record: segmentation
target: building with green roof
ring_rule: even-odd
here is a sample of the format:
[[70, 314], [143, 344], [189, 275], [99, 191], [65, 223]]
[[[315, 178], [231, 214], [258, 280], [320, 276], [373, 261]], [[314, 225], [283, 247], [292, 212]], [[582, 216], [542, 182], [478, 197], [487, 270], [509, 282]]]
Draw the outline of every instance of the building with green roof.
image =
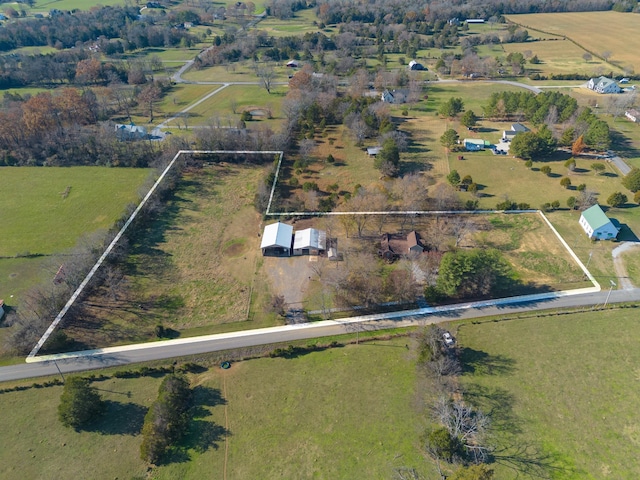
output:
[[589, 238], [602, 239], [616, 239], [619, 232], [619, 228], [615, 226], [613, 222], [608, 218], [600, 206], [596, 204], [583, 212], [580, 218], [579, 223], [587, 234]]

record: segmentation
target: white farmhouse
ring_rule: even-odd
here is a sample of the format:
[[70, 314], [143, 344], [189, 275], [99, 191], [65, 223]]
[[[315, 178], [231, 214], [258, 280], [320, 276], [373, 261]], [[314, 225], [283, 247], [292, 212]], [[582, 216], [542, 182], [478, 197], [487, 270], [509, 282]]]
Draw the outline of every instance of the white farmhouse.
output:
[[588, 88], [598, 93], [602, 94], [617, 93], [621, 93], [622, 89], [618, 86], [615, 80], [602, 76], [600, 77], [590, 79], [587, 85]]
[[608, 239], [612, 240], [616, 238], [619, 232], [619, 230], [606, 215], [598, 204], [596, 204], [583, 212], [580, 218], [579, 222], [584, 231], [586, 232], [589, 238], [602, 239]]

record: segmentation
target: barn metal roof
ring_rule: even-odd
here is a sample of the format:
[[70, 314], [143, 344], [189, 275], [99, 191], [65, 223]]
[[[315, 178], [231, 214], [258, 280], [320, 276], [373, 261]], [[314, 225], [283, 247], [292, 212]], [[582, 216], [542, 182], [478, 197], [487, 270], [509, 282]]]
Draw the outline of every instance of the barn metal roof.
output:
[[265, 226], [263, 234], [260, 248], [277, 247], [291, 248], [291, 242], [293, 234], [293, 226], [279, 222]]
[[311, 248], [325, 250], [326, 248], [326, 233], [327, 232], [310, 228], [296, 232], [294, 239], [294, 250], [301, 249]]

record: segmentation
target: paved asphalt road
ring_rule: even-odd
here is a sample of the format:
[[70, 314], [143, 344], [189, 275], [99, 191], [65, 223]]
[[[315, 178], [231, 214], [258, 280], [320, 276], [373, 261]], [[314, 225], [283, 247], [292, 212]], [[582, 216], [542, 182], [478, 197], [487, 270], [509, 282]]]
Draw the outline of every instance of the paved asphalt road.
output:
[[[47, 361], [15, 365], [0, 368], [0, 381], [4, 381], [59, 374], [57, 368], [66, 373], [168, 358], [267, 344], [320, 337], [354, 332], [353, 319], [346, 319], [342, 321], [333, 321], [254, 330], [186, 339], [128, 346], [125, 351], [105, 351], [84, 356], [57, 360], [57, 365], [52, 361]], [[462, 305], [455, 310], [443, 313], [420, 315], [395, 314], [398, 318], [373, 321], [366, 321], [366, 317], [361, 317], [362, 328], [368, 330], [395, 327], [416, 326], [453, 320], [503, 314], [517, 314], [529, 311], [604, 304], [610, 291], [605, 290], [601, 292], [507, 305], [477, 307]], [[608, 302], [640, 301], [640, 289], [612, 291]]]

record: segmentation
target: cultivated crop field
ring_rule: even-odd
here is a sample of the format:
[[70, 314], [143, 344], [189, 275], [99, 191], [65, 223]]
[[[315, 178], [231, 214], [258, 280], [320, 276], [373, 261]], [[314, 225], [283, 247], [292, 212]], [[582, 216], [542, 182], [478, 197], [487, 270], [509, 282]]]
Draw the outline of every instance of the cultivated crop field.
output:
[[[517, 15], [508, 15], [509, 20], [530, 28], [568, 37], [587, 50], [599, 55], [606, 51], [611, 53], [611, 63], [621, 67], [631, 67], [637, 70], [640, 66], [637, 53], [640, 49], [640, 38], [637, 34], [637, 20], [636, 15], [611, 11], [604, 12], [552, 13]], [[531, 36], [535, 36], [536, 32], [530, 32]]]
[[[261, 303], [252, 322], [246, 322], [251, 298], [266, 301], [261, 295], [269, 289], [261, 283], [262, 275], [255, 275], [258, 266], [260, 217], [253, 206], [255, 189], [264, 172], [263, 168], [254, 165], [244, 166], [222, 164], [208, 166], [186, 172], [173, 195], [168, 199], [165, 211], [142, 229], [135, 232], [130, 240], [131, 253], [124, 268], [126, 288], [114, 295], [106, 287], [83, 303], [82, 319], [65, 326], [67, 333], [85, 346], [98, 346], [147, 340], [158, 323], [176, 330], [184, 336], [274, 325], [275, 315], [265, 314]], [[250, 297], [254, 287], [257, 293]]]
[[[394, 467], [414, 467], [427, 478], [433, 478], [435, 471], [419, 452], [419, 438], [426, 424], [420, 407], [423, 399], [416, 394], [417, 374], [413, 352], [405, 347], [409, 339], [400, 338], [392, 341], [379, 341], [314, 352], [291, 359], [267, 358], [234, 363], [228, 372], [215, 367], [201, 374], [189, 375], [192, 386], [201, 390], [195, 401], [199, 413], [183, 446], [184, 455], [177, 455], [149, 473], [154, 479], [222, 478], [243, 480], [249, 478], [392, 478]], [[0, 451], [0, 476], [4, 479], [83, 477], [89, 463], [96, 479], [130, 478], [144, 475], [147, 466], [139, 459], [140, 429], [145, 411], [155, 398], [161, 378], [115, 379], [92, 383], [109, 403], [107, 418], [90, 428], [79, 432], [61, 427], [55, 415], [62, 386], [0, 394], [0, 408], [13, 414], [0, 417], [1, 432], [14, 440]], [[226, 445], [224, 437], [206, 438], [204, 426], [214, 422], [230, 431]]]
[[597, 478], [638, 478], [640, 474], [639, 464], [634, 461], [640, 429], [636, 406], [640, 398], [640, 386], [638, 382], [640, 353], [636, 346], [640, 338], [637, 309], [630, 309], [571, 314], [509, 321], [465, 324], [459, 327], [457, 336], [462, 350], [463, 373], [462, 380], [466, 399], [492, 413], [497, 453], [496, 478], [505, 479], [521, 478], [508, 465], [529, 466], [532, 470], [538, 463], [545, 473], [542, 478], [574, 479]]

